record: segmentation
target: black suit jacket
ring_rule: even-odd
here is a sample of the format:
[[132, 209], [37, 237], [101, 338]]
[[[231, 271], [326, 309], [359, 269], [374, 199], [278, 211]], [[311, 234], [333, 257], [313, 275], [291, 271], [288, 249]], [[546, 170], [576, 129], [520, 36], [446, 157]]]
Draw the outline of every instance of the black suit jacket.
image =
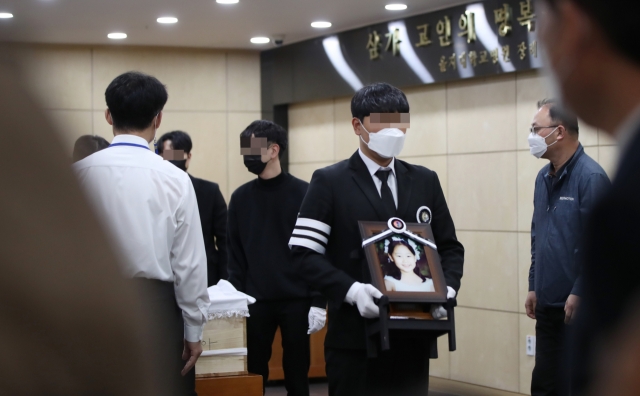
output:
[[227, 205], [222, 195], [218, 184], [191, 176], [189, 175], [195, 190], [198, 205], [202, 228], [207, 259], [208, 279], [208, 286], [214, 285], [221, 279], [227, 279], [227, 261], [226, 238], [227, 212]]
[[[350, 159], [316, 171], [313, 175], [309, 188], [302, 205], [294, 234], [305, 234], [311, 239], [307, 240], [302, 237], [293, 237], [291, 242], [294, 264], [303, 278], [315, 289], [323, 293], [329, 300], [329, 325], [325, 345], [332, 348], [365, 349], [365, 336], [364, 321], [356, 307], [343, 302], [347, 292], [355, 281], [369, 283], [370, 277], [357, 221], [387, 221], [381, 199], [373, 180], [358, 151]], [[395, 166], [398, 190], [398, 205], [397, 216], [408, 222], [416, 222], [419, 207], [426, 206], [431, 209], [433, 217], [431, 224], [447, 284], [458, 291], [462, 277], [464, 249], [457, 239], [454, 226], [436, 173], [424, 167], [409, 164], [396, 159]]]
[[598, 351], [606, 343], [612, 340], [612, 336], [628, 315], [638, 315], [637, 299], [640, 295], [640, 129], [631, 142], [621, 160], [619, 168], [610, 188], [593, 210], [585, 230], [586, 238], [583, 276], [585, 284], [583, 300], [577, 315], [575, 340], [572, 346], [570, 367], [573, 367], [572, 385], [575, 395], [581, 395], [589, 385], [589, 380], [597, 374]]

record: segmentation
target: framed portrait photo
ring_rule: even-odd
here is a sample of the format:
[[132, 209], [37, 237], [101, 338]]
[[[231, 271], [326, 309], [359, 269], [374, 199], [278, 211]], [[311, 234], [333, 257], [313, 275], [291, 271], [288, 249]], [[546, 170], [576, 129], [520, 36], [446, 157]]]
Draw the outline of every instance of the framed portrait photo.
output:
[[398, 218], [393, 218], [386, 222], [359, 222], [359, 227], [363, 240], [363, 244], [373, 285], [390, 298], [389, 302], [408, 303], [445, 303], [447, 299], [447, 289], [439, 257], [430, 225], [426, 223], [406, 223]]

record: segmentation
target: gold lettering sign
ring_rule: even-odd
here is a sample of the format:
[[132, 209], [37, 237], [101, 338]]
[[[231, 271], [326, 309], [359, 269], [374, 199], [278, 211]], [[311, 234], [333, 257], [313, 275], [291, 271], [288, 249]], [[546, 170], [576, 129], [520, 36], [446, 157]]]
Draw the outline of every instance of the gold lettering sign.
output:
[[369, 34], [369, 39], [366, 47], [369, 51], [370, 57], [371, 60], [378, 59], [380, 56], [379, 52], [380, 42], [380, 37], [376, 30]]
[[459, 37], [467, 36], [467, 43], [471, 43], [476, 41], [475, 16], [474, 12], [466, 11], [465, 14], [461, 15], [459, 22], [459, 28], [463, 31], [458, 34]]
[[388, 51], [392, 51], [393, 56], [397, 56], [399, 53], [399, 43], [400, 45], [401, 41], [399, 38], [399, 29], [396, 29], [392, 32], [386, 33], [385, 35], [388, 39], [387, 44], [385, 50]]
[[497, 64], [499, 60], [499, 56], [498, 49], [495, 49], [490, 52], [491, 58], [493, 64]]
[[447, 71], [447, 64], [448, 64], [446, 59], [445, 56], [441, 56], [440, 63], [439, 61], [440, 72], [444, 73], [445, 72]]
[[457, 58], [455, 53], [453, 53], [449, 59], [449, 63], [453, 70], [457, 70]]
[[469, 62], [474, 69], [477, 65], [477, 52], [475, 51], [470, 51], [469, 54]]
[[537, 41], [534, 40], [530, 45], [530, 54], [535, 58], [537, 58]]
[[508, 45], [504, 45], [506, 46], [502, 46], [502, 50], [503, 60], [506, 62], [511, 62], [510, 55], [510, 46]]
[[436, 26], [436, 30], [439, 36], [440, 42], [441, 47], [445, 47], [451, 45], [451, 25], [450, 20], [448, 16], [444, 16], [444, 20], [439, 20]]
[[419, 36], [419, 42], [414, 45], [417, 47], [422, 47], [431, 44], [431, 41], [429, 35], [429, 24], [425, 24], [423, 25], [417, 26], [417, 30], [419, 30], [420, 31]]
[[481, 51], [480, 53], [480, 57], [479, 64], [488, 63], [489, 61], [488, 56], [488, 52], [486, 51]]
[[531, 32], [535, 30], [534, 20], [536, 16], [533, 12], [531, 4], [531, 0], [520, 1], [520, 17], [516, 19], [518, 20], [521, 26], [527, 26], [528, 31]]
[[508, 35], [512, 31], [511, 18], [511, 7], [507, 4], [503, 4], [502, 8], [494, 10], [495, 23], [500, 25], [498, 29], [499, 35], [503, 37]]
[[527, 46], [525, 42], [523, 40], [518, 46], [518, 52], [520, 60], [522, 60], [526, 57], [527, 53]]

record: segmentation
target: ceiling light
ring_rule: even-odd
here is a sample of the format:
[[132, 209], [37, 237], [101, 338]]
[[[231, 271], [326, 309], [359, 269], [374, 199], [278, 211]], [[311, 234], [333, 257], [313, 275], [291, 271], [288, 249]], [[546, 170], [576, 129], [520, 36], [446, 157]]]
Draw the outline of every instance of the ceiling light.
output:
[[397, 10], [403, 10], [407, 9], [407, 5], [403, 4], [389, 4], [385, 6], [385, 9], [390, 10], [396, 11]]
[[250, 41], [255, 44], [265, 44], [270, 42], [270, 39], [267, 37], [252, 37]]
[[311, 22], [311, 26], [315, 28], [328, 28], [332, 26], [333, 25], [329, 22], [321, 21]]
[[9, 13], [3, 13], [5, 12], [1, 13], [0, 14], [0, 19], [8, 19], [13, 18], [13, 14]]
[[174, 17], [161, 17], [156, 19], [158, 23], [167, 24], [173, 24], [178, 22], [178, 19]]
[[239, 2], [239, 0], [216, 0], [217, 3], [222, 4], [235, 4]]
[[109, 35], [108, 33], [108, 38], [111, 39], [123, 39], [127, 38], [127, 34], [125, 33], [110, 33]]

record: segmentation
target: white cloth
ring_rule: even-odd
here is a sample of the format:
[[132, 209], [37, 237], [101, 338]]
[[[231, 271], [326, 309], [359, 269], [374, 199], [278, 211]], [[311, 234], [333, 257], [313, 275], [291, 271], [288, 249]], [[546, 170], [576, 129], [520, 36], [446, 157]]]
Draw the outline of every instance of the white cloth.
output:
[[148, 149], [148, 142], [141, 137], [130, 135], [117, 135], [111, 144], [131, 144], [135, 146], [122, 145], [113, 146], [93, 154], [73, 165], [80, 183], [91, 199], [93, 206], [108, 230], [121, 253], [124, 264], [123, 273], [128, 278], [138, 277], [173, 282], [178, 305], [182, 310], [185, 323], [184, 337], [187, 341], [196, 342], [201, 338], [203, 326], [206, 321], [209, 298], [206, 285], [207, 275], [207, 263], [197, 203], [194, 190], [187, 173], [181, 170]]
[[[431, 308], [431, 313], [434, 319], [438, 320], [447, 317], [447, 311], [440, 305], [432, 305]], [[447, 299], [455, 298], [457, 293], [456, 292], [452, 287], [448, 286], [447, 287]]]
[[374, 318], [379, 317], [379, 307], [374, 303], [373, 298], [382, 298], [382, 293], [371, 284], [363, 284], [359, 282], [354, 282], [348, 291], [344, 301], [352, 305], [356, 305], [361, 316], [367, 318]]
[[308, 334], [313, 334], [320, 330], [325, 326], [326, 320], [326, 310], [321, 308], [315, 307], [311, 307], [308, 316], [309, 325]]
[[382, 167], [376, 163], [371, 159], [364, 154], [360, 148], [358, 151], [360, 156], [364, 162], [374, 182], [378, 192], [381, 197], [381, 193], [382, 181], [375, 175], [378, 170], [391, 170], [387, 180], [387, 184], [389, 187], [392, 193], [396, 208], [396, 210], [398, 206], [398, 202], [397, 181], [395, 173], [395, 158], [392, 159], [388, 167]]
[[208, 312], [208, 320], [223, 318], [238, 317], [249, 317], [248, 305], [255, 303], [256, 299], [242, 292], [236, 290], [232, 284], [225, 280], [220, 280], [217, 285], [214, 285], [208, 288], [208, 293], [210, 301]]
[[412, 284], [403, 282], [392, 277], [388, 275], [384, 277], [384, 281], [388, 281], [395, 285], [395, 291], [402, 292], [408, 291], [409, 292], [431, 292], [435, 291], [433, 280], [428, 278], [420, 284]]

